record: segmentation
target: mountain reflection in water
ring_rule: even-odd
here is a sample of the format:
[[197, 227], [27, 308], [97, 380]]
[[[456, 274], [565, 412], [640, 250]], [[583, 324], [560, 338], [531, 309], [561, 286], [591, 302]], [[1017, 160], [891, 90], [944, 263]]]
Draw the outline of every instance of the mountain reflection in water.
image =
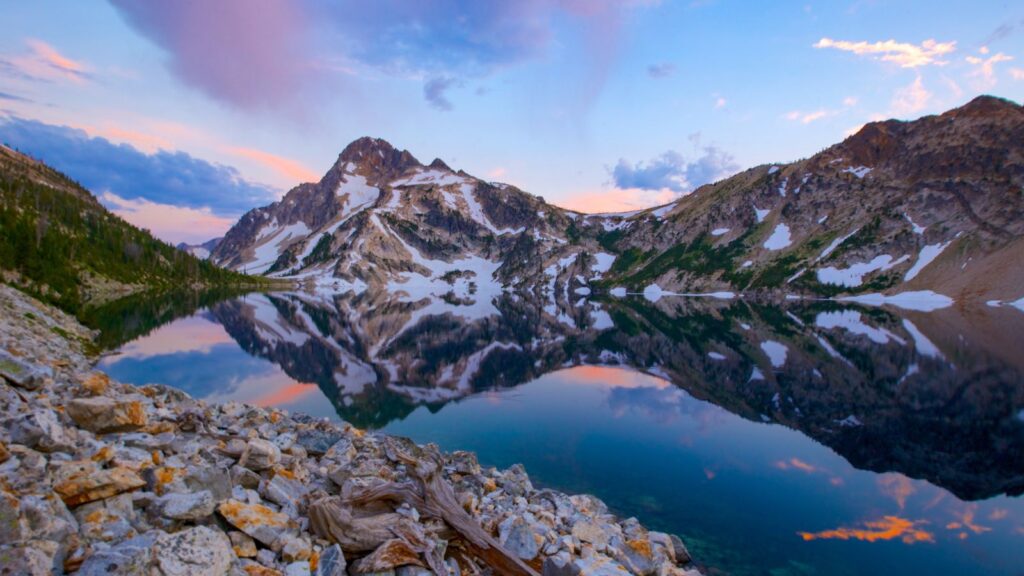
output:
[[583, 300], [563, 307], [511, 292], [469, 307], [439, 299], [404, 299], [382, 294], [315, 295], [258, 293], [220, 302], [126, 344], [101, 365], [116, 378], [134, 383], [163, 382], [210, 401], [237, 400], [343, 419], [357, 425], [478, 452], [484, 462], [503, 466], [522, 461], [535, 480], [562, 489], [597, 493], [618, 511], [683, 535], [711, 573], [857, 574], [897, 567], [940, 574], [1014, 574], [1024, 560], [1024, 509], [1018, 496], [1024, 488], [1024, 360], [1016, 334], [1024, 334], [1024, 314], [1014, 309], [948, 309], [929, 313], [840, 305], [834, 302], [788, 302], [783, 306], [740, 300], [689, 298]]

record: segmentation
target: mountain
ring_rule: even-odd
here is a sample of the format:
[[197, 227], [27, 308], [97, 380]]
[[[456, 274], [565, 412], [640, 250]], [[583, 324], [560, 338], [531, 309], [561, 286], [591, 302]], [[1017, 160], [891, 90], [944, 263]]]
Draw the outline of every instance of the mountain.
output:
[[155, 238], [148, 232], [135, 227], [105, 209], [91, 193], [72, 180], [41, 162], [0, 144], [0, 275], [3, 280], [74, 313], [81, 313], [86, 306], [107, 302], [131, 293], [148, 289], [245, 283], [252, 284], [253, 280], [195, 258]]
[[932, 290], [958, 299], [1018, 299], [1024, 282], [1024, 107], [986, 95], [949, 112], [909, 122], [891, 120], [868, 124], [848, 139], [803, 161], [754, 167], [658, 208], [622, 214], [587, 215], [559, 208], [512, 186], [484, 181], [435, 161], [427, 165], [380, 139], [362, 138], [348, 145], [320, 182], [298, 185], [279, 202], [248, 212], [210, 255], [214, 262], [242, 272], [293, 277], [341, 289], [375, 286], [416, 294], [426, 292], [465, 299], [477, 290], [526, 289], [565, 299], [592, 291], [664, 293], [724, 291], [833, 296], [844, 294]]
[[[249, 212], [229, 231], [211, 256], [213, 261], [239, 271], [309, 279], [323, 285], [350, 287], [374, 285], [409, 291], [454, 290], [458, 295], [498, 285], [533, 286], [545, 268], [568, 279], [570, 270], [580, 273], [580, 286], [596, 273], [610, 264], [611, 255], [577, 258], [582, 250], [594, 255], [601, 250], [594, 235], [581, 236], [580, 225], [590, 217], [556, 207], [511, 185], [484, 181], [448, 167], [440, 159], [424, 166], [407, 151], [396, 149], [381, 139], [362, 138], [348, 145], [319, 183], [302, 184], [288, 192], [281, 201]], [[600, 217], [601, 221], [616, 222], [622, 218]]]
[[964, 299], [1019, 299], [1024, 288], [1024, 108], [1010, 101], [983, 96], [946, 113], [909, 122], [892, 120], [867, 124], [854, 135], [808, 159], [788, 164], [756, 167], [701, 189], [667, 206], [639, 213], [627, 220], [627, 226], [602, 242], [619, 254], [612, 282], [638, 288], [654, 283], [666, 290], [771, 289], [830, 296], [842, 293], [929, 290]]
[[180, 250], [184, 251], [200, 259], [204, 260], [208, 259], [211, 253], [221, 241], [224, 237], [218, 237], [199, 244], [190, 244], [183, 242], [179, 243], [176, 247]]

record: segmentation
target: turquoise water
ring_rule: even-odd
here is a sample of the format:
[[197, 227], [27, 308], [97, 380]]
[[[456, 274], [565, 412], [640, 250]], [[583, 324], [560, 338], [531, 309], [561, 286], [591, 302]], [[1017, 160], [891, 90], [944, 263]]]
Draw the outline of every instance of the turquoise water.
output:
[[619, 514], [636, 517], [651, 527], [680, 534], [707, 574], [1021, 574], [1024, 566], [1024, 502], [1017, 496], [1024, 486], [1024, 384], [1013, 348], [997, 345], [1021, 327], [1024, 315], [1015, 310], [983, 311], [987, 316], [940, 313], [926, 314], [814, 305], [782, 309], [737, 303], [596, 303], [560, 319], [534, 316], [514, 302], [496, 304], [499, 315], [463, 315], [405, 303], [373, 304], [349, 300], [319, 301], [293, 295], [250, 296], [215, 305], [126, 343], [100, 365], [115, 378], [134, 383], [162, 382], [212, 401], [238, 400], [345, 420], [447, 448], [473, 450], [486, 465], [524, 464], [534, 483], [570, 492], [593, 492]]

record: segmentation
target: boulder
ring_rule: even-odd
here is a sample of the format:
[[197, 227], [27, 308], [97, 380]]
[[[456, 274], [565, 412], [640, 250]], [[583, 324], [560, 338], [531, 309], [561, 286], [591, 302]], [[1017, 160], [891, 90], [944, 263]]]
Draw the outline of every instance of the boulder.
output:
[[231, 524], [256, 540], [267, 546], [272, 546], [283, 535], [293, 530], [296, 526], [287, 515], [274, 511], [267, 507], [259, 504], [248, 504], [232, 499], [219, 504], [218, 511], [221, 516]]
[[47, 576], [55, 572], [55, 559], [56, 543], [35, 541], [17, 545], [0, 546], [0, 576]]
[[281, 459], [281, 451], [276, 445], [268, 441], [256, 438], [258, 439], [251, 439], [247, 444], [239, 460], [240, 465], [251, 470], [260, 471], [270, 469], [279, 463]]
[[338, 544], [333, 544], [321, 552], [317, 560], [315, 570], [312, 576], [346, 576], [347, 563], [343, 552], [341, 548]]
[[64, 464], [58, 472], [59, 481], [55, 482], [54, 489], [68, 507], [72, 507], [137, 489], [145, 485], [141, 477], [130, 469], [119, 467], [108, 469], [100, 469], [93, 461], [77, 461]]
[[154, 546], [154, 560], [163, 576], [221, 576], [226, 574], [235, 558], [229, 539], [222, 531], [203, 526], [198, 526], [172, 534], [163, 534], [158, 537]]
[[78, 571], [76, 576], [130, 576], [147, 573], [153, 561], [152, 551], [160, 532], [149, 532], [148, 533], [125, 540], [109, 548], [100, 549], [85, 559]]
[[243, 558], [252, 558], [256, 557], [258, 551], [254, 540], [248, 535], [243, 532], [237, 531], [230, 531], [228, 535], [232, 545], [233, 550], [238, 557]]
[[50, 367], [36, 365], [14, 356], [5, 350], [0, 349], [0, 377], [14, 385], [27, 390], [37, 390], [53, 377], [53, 371]]
[[96, 433], [120, 432], [137, 430], [146, 426], [148, 421], [144, 407], [141, 401], [136, 399], [118, 399], [107, 397], [90, 397], [88, 398], [77, 398], [69, 402], [66, 406], [66, 412], [75, 422], [78, 426]]
[[345, 436], [340, 430], [327, 430], [309, 429], [300, 431], [297, 436], [296, 443], [304, 448], [309, 455], [323, 455], [336, 443]]
[[402, 566], [411, 565], [425, 567], [418, 554], [405, 540], [395, 539], [385, 541], [369, 555], [353, 563], [350, 569], [351, 574], [370, 574], [389, 571]]
[[61, 423], [56, 413], [50, 409], [37, 409], [37, 410], [8, 419], [4, 425], [12, 442], [32, 448], [41, 452], [70, 451], [74, 442]]
[[204, 490], [194, 493], [169, 493], [158, 498], [153, 504], [154, 510], [161, 516], [168, 519], [194, 521], [203, 519], [213, 514], [216, 503], [210, 491]]

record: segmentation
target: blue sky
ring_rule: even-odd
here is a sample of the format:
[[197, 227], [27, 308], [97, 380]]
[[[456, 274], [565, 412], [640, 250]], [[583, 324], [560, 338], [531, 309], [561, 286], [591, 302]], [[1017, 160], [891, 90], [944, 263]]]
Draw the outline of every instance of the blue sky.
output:
[[909, 119], [955, 107], [982, 93], [1024, 100], [1024, 4], [1009, 2], [732, 2], [725, 0], [525, 0], [518, 2], [380, 0], [376, 2], [254, 0], [86, 1], [2, 1], [6, 33], [0, 39], [0, 139], [50, 162], [88, 186], [119, 214], [169, 240], [198, 241], [221, 233], [248, 207], [271, 201], [299, 182], [319, 178], [349, 141], [363, 135], [383, 137], [427, 162], [436, 157], [480, 177], [509, 182], [555, 203], [579, 209], [618, 210], [660, 204], [701, 184], [757, 164], [802, 158], [838, 141], [867, 121], [892, 117]]

